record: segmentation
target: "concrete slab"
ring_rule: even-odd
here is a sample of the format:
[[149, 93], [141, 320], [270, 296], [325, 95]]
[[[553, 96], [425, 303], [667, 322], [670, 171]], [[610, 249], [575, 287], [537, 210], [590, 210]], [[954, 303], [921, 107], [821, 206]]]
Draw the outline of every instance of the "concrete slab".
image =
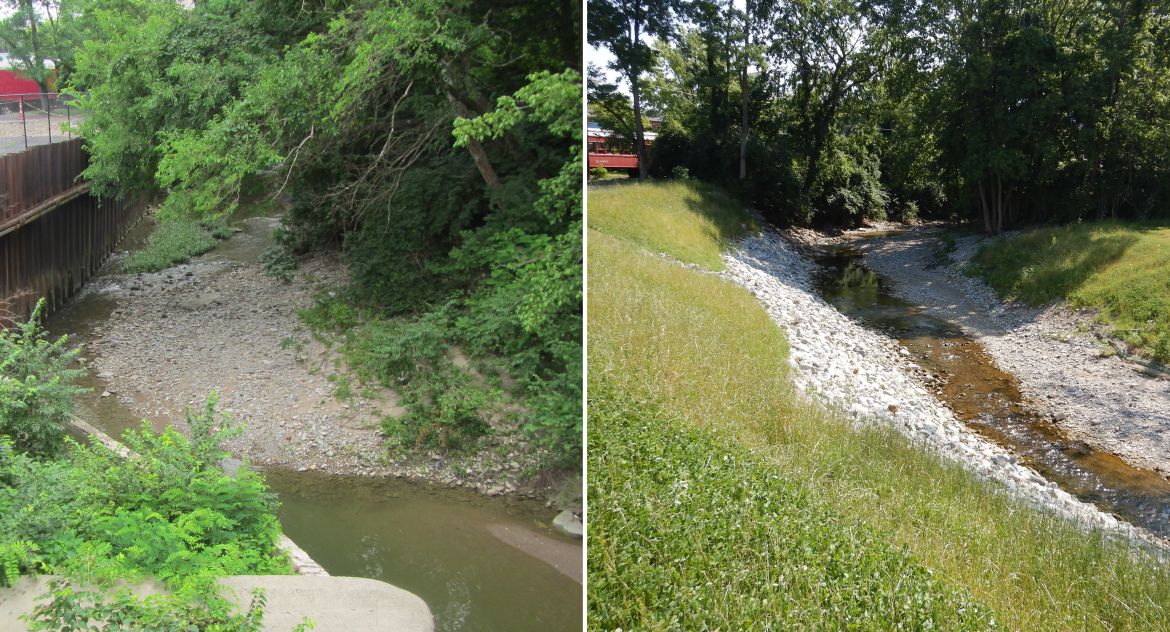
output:
[[[315, 576], [233, 576], [221, 581], [229, 593], [224, 595], [244, 609], [250, 604], [252, 590], [257, 587], [264, 588], [267, 602], [263, 627], [264, 631], [288, 631], [308, 617], [315, 621], [315, 632], [433, 632], [434, 626], [432, 614], [425, 602], [414, 594], [380, 581], [366, 578]], [[12, 588], [0, 589], [0, 630], [13, 632], [28, 629], [19, 616], [32, 612], [40, 596], [47, 591], [51, 576], [24, 577]], [[156, 594], [164, 590], [157, 583], [135, 587], [135, 593], [141, 595]]]
[[251, 599], [251, 590], [255, 587], [264, 588], [267, 600], [264, 621], [264, 630], [290, 630], [308, 615], [316, 624], [314, 632], [434, 632], [433, 616], [424, 601], [414, 594], [381, 581], [365, 578], [317, 576], [235, 576], [226, 578], [221, 582], [236, 593], [236, 602], [244, 609]]

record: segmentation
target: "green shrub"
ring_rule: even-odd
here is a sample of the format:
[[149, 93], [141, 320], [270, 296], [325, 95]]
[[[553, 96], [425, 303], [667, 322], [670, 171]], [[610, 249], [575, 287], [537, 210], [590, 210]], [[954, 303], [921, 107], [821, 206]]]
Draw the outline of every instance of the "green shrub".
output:
[[123, 272], [130, 274], [156, 272], [188, 261], [193, 257], [209, 251], [215, 247], [217, 240], [211, 233], [197, 222], [185, 220], [165, 220], [150, 237], [145, 248], [130, 255], [123, 263]]
[[598, 180], [606, 178], [608, 175], [608, 170], [604, 167], [593, 167], [589, 169], [589, 176], [591, 179]]
[[[246, 611], [236, 614], [234, 605], [225, 599], [210, 585], [195, 591], [139, 597], [126, 587], [97, 590], [79, 587], [66, 579], [55, 579], [50, 584], [50, 590], [28, 619], [29, 629], [34, 632], [68, 630], [96, 630], [132, 632], [142, 630], [177, 630], [233, 632], [258, 632], [263, 629], [263, 617], [266, 600], [262, 589], [253, 589], [251, 601]], [[296, 631], [308, 629], [312, 624], [304, 623], [295, 627]]]
[[0, 329], [0, 435], [9, 436], [18, 450], [44, 456], [51, 456], [59, 453], [64, 445], [64, 427], [76, 408], [72, 397], [87, 390], [73, 384], [73, 380], [84, 374], [85, 370], [69, 368], [80, 354], [80, 348], [69, 349], [67, 335], [51, 341], [37, 322], [44, 307], [44, 299], [38, 302], [30, 319], [18, 328], [8, 330]]
[[277, 279], [286, 284], [291, 283], [297, 264], [296, 258], [283, 246], [279, 244], [273, 244], [266, 249], [260, 258], [265, 274]]
[[137, 457], [125, 458], [99, 443], [83, 446], [72, 442], [70, 457], [56, 461], [38, 461], [16, 452], [0, 439], [0, 552], [9, 552], [0, 563], [7, 574], [17, 551], [24, 550], [24, 560], [16, 565], [21, 573], [52, 572], [94, 581], [158, 577], [174, 588], [192, 587], [229, 574], [276, 574], [290, 572], [288, 559], [275, 545], [280, 529], [275, 514], [278, 503], [261, 476], [243, 465], [231, 476], [217, 467], [226, 455], [219, 442], [237, 432], [229, 418], [216, 415], [214, 395], [200, 412], [188, 411], [187, 423], [192, 435], [190, 439], [172, 428], [157, 435], [146, 422], [141, 430], [127, 432], [123, 439]]
[[678, 165], [671, 169], [671, 175], [672, 179], [681, 180], [691, 180], [690, 170], [686, 166]]

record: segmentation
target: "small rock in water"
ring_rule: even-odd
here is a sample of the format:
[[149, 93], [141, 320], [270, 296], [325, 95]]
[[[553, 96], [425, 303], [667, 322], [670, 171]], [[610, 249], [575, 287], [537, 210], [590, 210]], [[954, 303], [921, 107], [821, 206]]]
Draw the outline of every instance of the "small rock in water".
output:
[[103, 398], [109, 397], [111, 396], [111, 392], [109, 391], [103, 391], [100, 396]]
[[562, 534], [577, 538], [583, 537], [583, 526], [581, 522], [574, 513], [568, 510], [563, 510], [554, 519], [552, 523], [553, 527]]

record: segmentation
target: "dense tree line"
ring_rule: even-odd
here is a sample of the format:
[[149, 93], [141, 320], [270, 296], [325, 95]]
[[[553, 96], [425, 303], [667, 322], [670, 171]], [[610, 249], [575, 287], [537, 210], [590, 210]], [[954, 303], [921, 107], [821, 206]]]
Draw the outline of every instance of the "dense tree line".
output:
[[[418, 347], [424, 337], [430, 350], [457, 344], [475, 359], [491, 360], [520, 384], [527, 426], [565, 466], [579, 463], [582, 356], [580, 148], [580, 6], [570, 1], [400, 0], [210, 0], [185, 8], [170, 0], [76, 0], [93, 33], [74, 48], [67, 80], [88, 113], [80, 129], [92, 158], [85, 175], [95, 193], [114, 196], [141, 189], [165, 191], [162, 215], [203, 219], [228, 215], [249, 198], [280, 198], [289, 207], [279, 241], [290, 254], [340, 248], [353, 279], [342, 300], [366, 319], [387, 323], [365, 348], [369, 361]], [[448, 415], [446, 403], [428, 395], [418, 418], [466, 417], [469, 404]], [[408, 377], [386, 371], [376, 377], [403, 389]], [[452, 373], [432, 365], [423, 372], [433, 377]]]
[[[697, 177], [734, 183], [751, 204], [776, 221], [853, 225], [865, 218], [962, 217], [991, 233], [1029, 222], [1170, 216], [1170, 4], [1162, 0], [950, 0], [853, 2], [849, 0], [746, 0], [746, 11], [725, 0], [605, 0], [590, 3], [591, 42], [615, 53], [614, 69], [637, 88], [638, 102], [624, 106], [661, 115], [665, 121], [649, 155], [649, 173], [665, 175], [681, 164]], [[596, 111], [618, 111], [622, 97], [594, 68], [590, 75], [591, 107]], [[602, 24], [644, 24], [638, 47], [625, 41], [635, 29], [593, 29], [594, 18]]]

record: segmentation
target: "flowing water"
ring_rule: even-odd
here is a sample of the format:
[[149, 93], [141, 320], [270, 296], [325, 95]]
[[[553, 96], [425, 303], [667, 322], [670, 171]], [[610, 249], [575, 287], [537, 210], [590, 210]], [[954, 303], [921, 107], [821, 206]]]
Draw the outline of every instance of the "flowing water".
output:
[[[533, 501], [484, 497], [471, 492], [391, 479], [371, 479], [272, 469], [264, 473], [283, 504], [279, 513], [285, 532], [331, 574], [380, 579], [421, 596], [432, 610], [438, 632], [542, 631], [580, 630], [582, 621], [581, 544], [550, 531], [551, 510]], [[46, 327], [54, 335], [69, 334], [73, 343], [91, 343], [94, 329], [111, 318], [133, 318], [123, 309], [117, 293], [102, 291], [120, 282], [117, 277], [96, 277], [85, 290], [47, 320]], [[103, 396], [105, 381], [91, 372], [79, 382], [92, 391], [79, 397], [77, 416], [115, 437], [143, 422], [115, 396]], [[196, 261], [212, 277], [229, 261], [255, 261], [266, 244], [270, 224], [253, 217], [241, 224], [243, 231]], [[148, 217], [120, 248], [139, 248], [155, 224]]]
[[964, 334], [958, 326], [934, 317], [896, 297], [883, 279], [863, 264], [863, 252], [847, 245], [836, 247], [817, 259], [822, 268], [817, 281], [819, 294], [841, 312], [871, 328], [888, 334], [910, 350], [915, 362], [929, 373], [932, 391], [955, 412], [956, 417], [983, 436], [1011, 450], [1025, 464], [1076, 497], [1164, 537], [1170, 535], [1170, 481], [1157, 472], [1131, 466], [1118, 457], [1069, 438], [1060, 428], [1034, 411], [1021, 394], [1015, 377], [1000, 370], [977, 342]]

